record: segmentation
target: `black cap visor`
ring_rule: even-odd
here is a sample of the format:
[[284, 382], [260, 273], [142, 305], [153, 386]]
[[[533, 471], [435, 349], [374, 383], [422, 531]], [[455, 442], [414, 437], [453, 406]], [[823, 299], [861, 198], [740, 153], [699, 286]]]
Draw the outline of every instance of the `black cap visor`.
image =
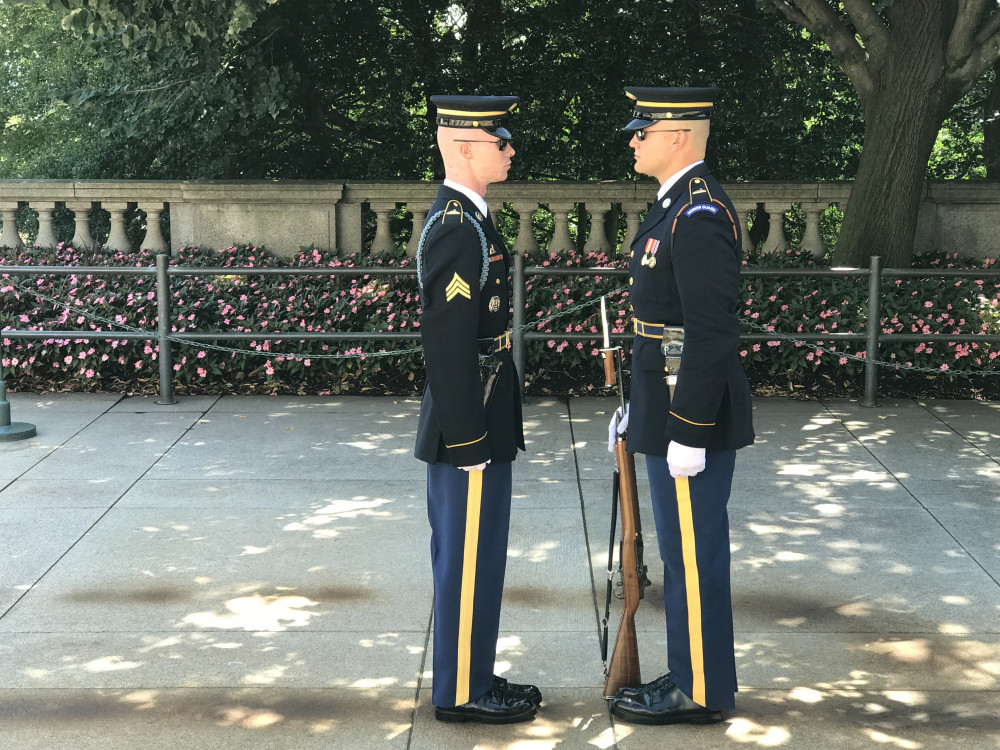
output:
[[638, 118], [634, 119], [621, 129], [624, 131], [634, 131], [643, 129], [648, 127], [655, 123], [655, 120]]
[[501, 126], [496, 126], [498, 127], [482, 128], [486, 133], [509, 141], [514, 139], [513, 138], [512, 134], [505, 128]]

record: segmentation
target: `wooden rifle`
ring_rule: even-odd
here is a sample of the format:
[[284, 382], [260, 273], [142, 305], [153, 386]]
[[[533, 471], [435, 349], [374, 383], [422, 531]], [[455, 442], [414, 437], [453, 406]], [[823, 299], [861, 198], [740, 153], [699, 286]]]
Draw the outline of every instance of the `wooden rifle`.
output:
[[[615, 445], [616, 466], [612, 483], [612, 515], [608, 559], [608, 577], [601, 649], [602, 661], [605, 665], [606, 682], [604, 690], [605, 697], [612, 698], [621, 686], [641, 686], [641, 678], [635, 622], [635, 613], [649, 583], [646, 566], [643, 561], [643, 546], [636, 480], [634, 456], [626, 450], [626, 438], [618, 433]], [[613, 565], [617, 514], [620, 507], [622, 527], [619, 549], [619, 568], [624, 606], [611, 660], [607, 662], [610, 606], [614, 579]], [[602, 351], [606, 386], [613, 387], [617, 381], [622, 416], [625, 406], [622, 373], [622, 347], [610, 347], [604, 297], [602, 299], [602, 320], [604, 327], [604, 347]]]

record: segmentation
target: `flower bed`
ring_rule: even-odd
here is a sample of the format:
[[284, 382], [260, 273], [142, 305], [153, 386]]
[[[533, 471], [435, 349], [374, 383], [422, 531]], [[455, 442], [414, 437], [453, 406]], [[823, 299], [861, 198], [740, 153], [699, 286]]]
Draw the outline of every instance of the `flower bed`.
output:
[[[419, 301], [415, 276], [251, 276], [235, 275], [171, 277], [173, 331], [419, 331]], [[330, 343], [316, 341], [234, 342], [220, 338], [214, 345], [174, 343], [174, 389], [179, 393], [418, 393], [424, 381], [419, 341]], [[863, 381], [864, 342], [793, 343], [780, 340], [777, 333], [863, 332], [868, 290], [866, 278], [744, 277], [740, 311], [748, 331], [775, 331], [774, 340], [744, 343], [740, 354], [758, 392], [817, 392], [859, 395]], [[528, 393], [603, 393], [603, 377], [597, 350], [600, 339], [599, 297], [607, 294], [609, 321], [618, 333], [630, 323], [624, 277], [601, 275], [529, 277], [525, 288], [529, 328], [553, 335], [526, 345]], [[45, 330], [155, 330], [158, 317], [153, 276], [13, 275], [0, 273], [0, 323], [5, 328]], [[10, 390], [105, 390], [130, 393], [158, 392], [158, 348], [156, 343], [55, 338], [38, 341], [4, 339], [0, 358]], [[886, 281], [882, 305], [882, 332], [949, 333], [1000, 333], [1000, 281], [969, 278], [938, 279], [930, 277]], [[1000, 345], [882, 343], [881, 358], [896, 367], [880, 368], [881, 385], [904, 384], [918, 396], [937, 389], [952, 395], [996, 394], [1000, 377], [954, 377], [954, 373], [1000, 372]], [[334, 268], [365, 265], [412, 269], [412, 260], [375, 260], [305, 249], [289, 261], [247, 245], [218, 252], [184, 248], [176, 264], [203, 267]], [[34, 248], [0, 255], [0, 265], [152, 266], [155, 259], [144, 252], [110, 255], [61, 247], [51, 251]], [[541, 251], [524, 259], [526, 266], [573, 268], [623, 265], [602, 254], [547, 254]], [[749, 260], [752, 268], [821, 268], [797, 250]], [[915, 267], [989, 269], [994, 261], [962, 262], [955, 256], [932, 255], [916, 258]], [[564, 332], [594, 334], [594, 342], [566, 342], [558, 337]], [[71, 304], [72, 310], [40, 298], [38, 294]]]

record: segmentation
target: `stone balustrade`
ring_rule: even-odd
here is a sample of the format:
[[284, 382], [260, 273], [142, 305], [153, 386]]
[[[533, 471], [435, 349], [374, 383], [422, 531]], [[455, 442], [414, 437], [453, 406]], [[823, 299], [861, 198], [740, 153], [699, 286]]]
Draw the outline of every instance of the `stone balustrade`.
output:
[[[25, 204], [38, 214], [37, 244], [44, 247], [67, 241], [76, 246], [94, 246], [92, 213], [99, 209], [110, 213], [110, 230], [103, 247], [110, 251], [131, 250], [125, 222], [126, 213], [137, 209], [145, 215], [146, 233], [139, 246], [155, 253], [192, 245], [219, 248], [246, 241], [289, 256], [305, 245], [346, 253], [363, 250], [375, 255], [399, 253], [398, 242], [412, 255], [429, 206], [437, 192], [437, 184], [425, 182], [197, 181], [108, 181], [0, 180], [0, 246], [15, 247], [25, 241], [14, 216]], [[488, 198], [492, 212], [509, 214], [516, 229], [511, 249], [519, 254], [539, 247], [533, 225], [542, 213], [551, 230], [547, 246], [553, 253], [581, 246], [584, 250], [611, 252], [618, 249], [619, 226], [625, 227], [621, 246], [628, 247], [655, 192], [655, 184], [647, 180], [639, 182], [509, 182], [491, 186]], [[850, 194], [850, 182], [749, 182], [724, 184], [744, 228], [744, 249], [751, 249], [755, 238], [765, 253], [787, 248], [786, 219], [795, 208], [805, 220], [799, 227], [801, 249], [819, 257], [825, 250], [820, 231], [820, 216], [833, 205], [843, 211]], [[1000, 184], [951, 180], [927, 184], [922, 199], [916, 250], [942, 249], [996, 258], [993, 223], [1000, 205]], [[57, 238], [52, 213], [64, 207], [74, 214], [74, 236]], [[169, 218], [169, 244], [160, 229], [160, 217], [166, 212]]]

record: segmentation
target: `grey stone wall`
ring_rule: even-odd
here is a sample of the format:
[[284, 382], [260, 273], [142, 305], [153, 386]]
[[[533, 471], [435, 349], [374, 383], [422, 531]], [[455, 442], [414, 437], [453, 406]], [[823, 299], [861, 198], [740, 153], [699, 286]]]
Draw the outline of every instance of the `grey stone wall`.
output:
[[[306, 245], [347, 254], [361, 250], [374, 254], [415, 253], [415, 242], [438, 185], [420, 182], [196, 181], [177, 182], [133, 181], [0, 180], [0, 246], [16, 246], [26, 239], [14, 217], [18, 207], [27, 204], [38, 213], [37, 245], [55, 245], [52, 212], [63, 205], [74, 213], [76, 230], [71, 242], [78, 246], [93, 246], [88, 216], [97, 207], [111, 212], [111, 232], [103, 246], [110, 250], [129, 250], [124, 222], [125, 212], [137, 208], [145, 214], [148, 229], [140, 246], [158, 252], [188, 246], [223, 248], [243, 241], [289, 255]], [[491, 187], [487, 199], [494, 214], [506, 206], [517, 222], [514, 252], [523, 252], [538, 246], [531, 225], [541, 211], [553, 228], [548, 247], [557, 252], [575, 244], [569, 225], [583, 215], [585, 250], [613, 251], [609, 228], [624, 223], [626, 248], [657, 186], [646, 181], [577, 183], [555, 182], [502, 183]], [[850, 196], [850, 182], [776, 182], [726, 183], [744, 228], [756, 217], [755, 231], [743, 233], [746, 246], [756, 239], [765, 252], [789, 247], [784, 219], [793, 208], [806, 218], [799, 242], [807, 252], [820, 256], [825, 250], [820, 230], [820, 215], [832, 206], [843, 211]], [[1000, 183], [951, 181], [926, 184], [922, 201], [915, 250], [939, 249], [982, 257], [998, 257], [995, 220], [1000, 212]], [[159, 216], [169, 213], [169, 246], [159, 230]], [[770, 215], [766, 228], [760, 217]]]

